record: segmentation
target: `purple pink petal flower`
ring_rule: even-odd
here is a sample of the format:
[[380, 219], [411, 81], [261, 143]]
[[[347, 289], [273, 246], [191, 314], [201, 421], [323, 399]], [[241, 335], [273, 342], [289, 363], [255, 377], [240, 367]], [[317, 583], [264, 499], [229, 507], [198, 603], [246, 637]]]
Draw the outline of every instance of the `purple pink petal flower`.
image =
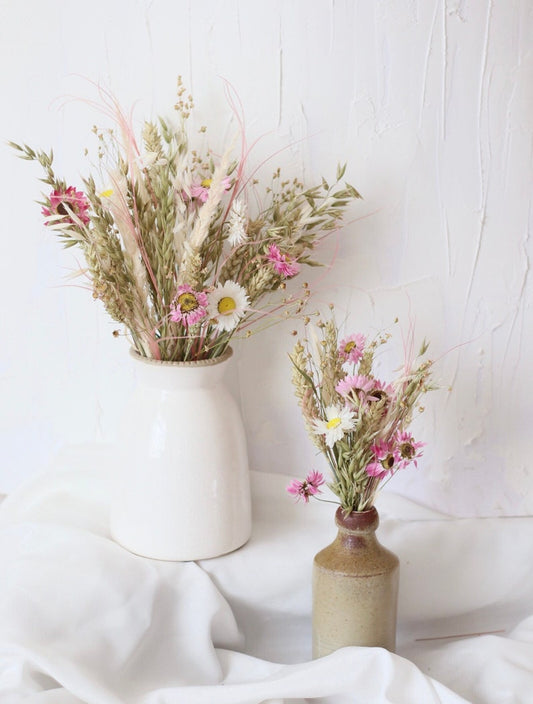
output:
[[368, 397], [375, 384], [375, 380], [369, 377], [362, 375], [353, 375], [351, 376], [347, 376], [336, 385], [335, 390], [343, 397], [352, 400], [358, 399], [359, 404], [366, 404]]
[[395, 440], [400, 456], [400, 468], [405, 468], [412, 462], [417, 468], [417, 459], [422, 456], [422, 449], [426, 443], [418, 441], [415, 441], [411, 433], [403, 431], [396, 434]]
[[291, 278], [298, 274], [300, 270], [300, 266], [297, 261], [291, 260], [287, 255], [282, 254], [276, 244], [270, 244], [268, 247], [268, 251], [266, 256], [268, 261], [271, 263], [276, 272], [285, 278]]
[[389, 400], [394, 396], [394, 389], [392, 385], [386, 383], [379, 380], [373, 380], [373, 384], [371, 389], [368, 395], [368, 400], [372, 401], [376, 401]]
[[339, 356], [345, 361], [356, 363], [358, 363], [362, 357], [366, 340], [365, 336], [359, 333], [355, 333], [350, 335], [341, 341], [339, 348]]
[[208, 297], [205, 292], [194, 291], [190, 285], [180, 285], [178, 289], [170, 310], [170, 319], [174, 322], [178, 322], [187, 327], [197, 323], [207, 316]]
[[[212, 183], [212, 178], [207, 178], [198, 183], [192, 184], [190, 191], [190, 199], [197, 199], [203, 203], [207, 201], [209, 194], [209, 190]], [[227, 192], [231, 187], [231, 181], [230, 177], [224, 177], [221, 182], [223, 187]]]
[[52, 216], [62, 216], [61, 220], [56, 220], [57, 223], [64, 223], [79, 224], [78, 219], [85, 225], [89, 224], [90, 219], [87, 213], [90, 207], [90, 203], [84, 193], [71, 186], [64, 190], [54, 190], [49, 197], [50, 207], [42, 207], [42, 214], [48, 218]]
[[395, 443], [388, 441], [378, 441], [376, 444], [372, 445], [371, 450], [375, 458], [366, 466], [366, 473], [370, 476], [382, 478], [388, 474], [392, 474], [397, 469], [399, 469], [400, 458], [400, 454]]
[[306, 476], [305, 480], [301, 481], [293, 479], [287, 487], [287, 491], [296, 498], [297, 502], [301, 499], [306, 503], [308, 503], [311, 496], [322, 493], [319, 487], [325, 483], [324, 477], [320, 472], [313, 470]]

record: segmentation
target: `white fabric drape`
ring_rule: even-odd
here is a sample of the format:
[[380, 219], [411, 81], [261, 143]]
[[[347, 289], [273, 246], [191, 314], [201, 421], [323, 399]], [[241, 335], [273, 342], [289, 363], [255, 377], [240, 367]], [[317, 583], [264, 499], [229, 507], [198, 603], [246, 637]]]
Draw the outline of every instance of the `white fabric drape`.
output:
[[0, 507], [0, 704], [300, 704], [305, 701], [324, 704], [460, 704], [531, 704], [533, 700], [533, 518], [450, 519], [385, 491], [379, 498], [380, 540], [397, 553], [401, 561], [398, 654], [372, 648], [345, 648], [322, 660], [310, 660], [310, 580], [313, 555], [335, 536], [332, 504], [295, 505], [285, 491], [286, 477], [253, 472], [254, 528], [250, 543], [230, 555], [197, 563], [171, 563], [148, 560], [129, 553], [108, 538], [109, 471], [105, 449], [70, 454], [68, 464], [37, 478], [8, 497]]

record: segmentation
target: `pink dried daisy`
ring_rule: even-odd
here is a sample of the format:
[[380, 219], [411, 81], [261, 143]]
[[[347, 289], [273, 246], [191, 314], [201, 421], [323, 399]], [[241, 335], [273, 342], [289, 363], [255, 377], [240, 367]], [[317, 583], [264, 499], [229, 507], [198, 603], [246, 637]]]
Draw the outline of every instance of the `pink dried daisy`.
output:
[[357, 401], [360, 406], [367, 402], [369, 394], [374, 387], [375, 381], [369, 377], [362, 375], [353, 375], [351, 376], [347, 376], [336, 385], [335, 390], [343, 397], [353, 401]]
[[371, 447], [374, 457], [373, 461], [368, 464], [366, 468], [366, 473], [370, 476], [382, 478], [388, 474], [392, 474], [397, 469], [399, 469], [400, 459], [400, 455], [396, 445], [392, 442], [379, 441]]
[[[190, 199], [197, 199], [203, 203], [207, 201], [209, 194], [209, 190], [212, 184], [212, 178], [206, 178], [199, 183], [193, 184], [190, 189]], [[227, 192], [231, 187], [231, 181], [230, 177], [224, 177], [221, 182], [223, 187]]]
[[49, 195], [50, 208], [42, 207], [42, 213], [45, 217], [49, 218], [53, 216], [62, 216], [61, 218], [54, 221], [54, 223], [67, 223], [79, 225], [78, 219], [85, 225], [91, 221], [87, 213], [90, 207], [90, 203], [84, 193], [71, 186], [64, 190], [55, 190]]
[[287, 491], [295, 497], [298, 502], [301, 498], [306, 503], [308, 503], [311, 496], [322, 493], [319, 487], [325, 483], [323, 475], [317, 471], [311, 471], [307, 476], [304, 481], [294, 480], [287, 486]]
[[368, 401], [378, 401], [389, 400], [393, 398], [394, 394], [394, 389], [392, 385], [383, 382], [378, 380], [373, 380], [373, 385], [368, 397]]
[[422, 449], [425, 445], [425, 443], [420, 441], [416, 442], [410, 433], [404, 431], [396, 433], [395, 440], [401, 460], [400, 461], [400, 468], [405, 468], [412, 462], [417, 468], [417, 459], [422, 456]]
[[276, 244], [270, 244], [268, 247], [267, 259], [272, 265], [276, 272], [285, 278], [291, 278], [298, 274], [300, 270], [300, 266], [297, 261], [292, 260], [286, 255], [281, 253]]
[[359, 333], [355, 333], [342, 340], [339, 347], [339, 356], [345, 361], [356, 363], [358, 363], [362, 357], [366, 340], [365, 336]]
[[176, 296], [171, 306], [170, 313], [170, 319], [174, 322], [178, 322], [187, 327], [197, 323], [207, 316], [208, 297], [205, 292], [194, 291], [190, 285], [179, 285]]

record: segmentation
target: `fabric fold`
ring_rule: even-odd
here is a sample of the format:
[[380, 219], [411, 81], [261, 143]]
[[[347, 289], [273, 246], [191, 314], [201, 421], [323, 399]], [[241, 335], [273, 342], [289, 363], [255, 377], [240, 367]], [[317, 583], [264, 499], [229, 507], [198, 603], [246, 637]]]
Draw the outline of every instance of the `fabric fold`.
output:
[[379, 539], [401, 557], [398, 654], [371, 648], [344, 648], [321, 660], [311, 660], [311, 567], [314, 554], [335, 536], [331, 505], [296, 506], [285, 491], [288, 477], [252, 473], [254, 527], [250, 543], [232, 554], [196, 563], [159, 562], [133, 555], [109, 539], [108, 522], [111, 461], [100, 448], [99, 455], [79, 454], [86, 459], [34, 479], [0, 504], [0, 704], [288, 704], [434, 704], [529, 704], [533, 687], [533, 565], [531, 559], [533, 519], [453, 519], [412, 504], [412, 521], [408, 500], [384, 494]]

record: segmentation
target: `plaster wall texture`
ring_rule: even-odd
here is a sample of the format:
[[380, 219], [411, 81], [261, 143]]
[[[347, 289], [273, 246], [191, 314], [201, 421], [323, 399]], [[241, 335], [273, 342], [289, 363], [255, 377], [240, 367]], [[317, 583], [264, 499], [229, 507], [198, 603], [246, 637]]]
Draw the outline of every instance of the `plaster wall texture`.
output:
[[[312, 308], [334, 303], [348, 330], [373, 334], [389, 328], [394, 334], [391, 356], [382, 359], [385, 374], [402, 360], [401, 332], [414, 323], [417, 341], [429, 338], [441, 389], [429, 395], [413, 430], [428, 444], [418, 469], [395, 475], [388, 488], [452, 515], [519, 515], [533, 512], [533, 473], [530, 423], [533, 412], [531, 250], [533, 4], [528, 0], [295, 0], [245, 1], [95, 0], [88, 6], [58, 0], [15, 2], [0, 0], [1, 138], [54, 149], [57, 170], [75, 182], [86, 169], [82, 150], [91, 144], [91, 127], [101, 119], [84, 99], [96, 95], [87, 79], [109, 86], [125, 107], [135, 102], [138, 118], [167, 112], [175, 101], [175, 80], [179, 73], [195, 97], [197, 125], [206, 124], [215, 143], [229, 139], [236, 129], [224, 93], [222, 77], [230, 81], [244, 103], [249, 142], [263, 135], [252, 155], [258, 162], [279, 151], [271, 163], [310, 183], [334, 176], [337, 163], [348, 161], [347, 177], [365, 197], [351, 209], [345, 229], [322, 251], [322, 260], [334, 265], [308, 274], [315, 291]], [[85, 289], [67, 277], [77, 264], [71, 251], [63, 251], [43, 226], [38, 205], [38, 168], [16, 159], [8, 147], [0, 147], [2, 256], [0, 262], [2, 341], [0, 348], [0, 492], [9, 492], [33, 473], [45, 470], [62, 447], [77, 443], [111, 442], [134, 380], [125, 341], [112, 338], [113, 324]], [[252, 468], [301, 475], [327, 466], [307, 439], [292, 390], [287, 354], [293, 346], [291, 321], [239, 343], [230, 383], [245, 417]]]

